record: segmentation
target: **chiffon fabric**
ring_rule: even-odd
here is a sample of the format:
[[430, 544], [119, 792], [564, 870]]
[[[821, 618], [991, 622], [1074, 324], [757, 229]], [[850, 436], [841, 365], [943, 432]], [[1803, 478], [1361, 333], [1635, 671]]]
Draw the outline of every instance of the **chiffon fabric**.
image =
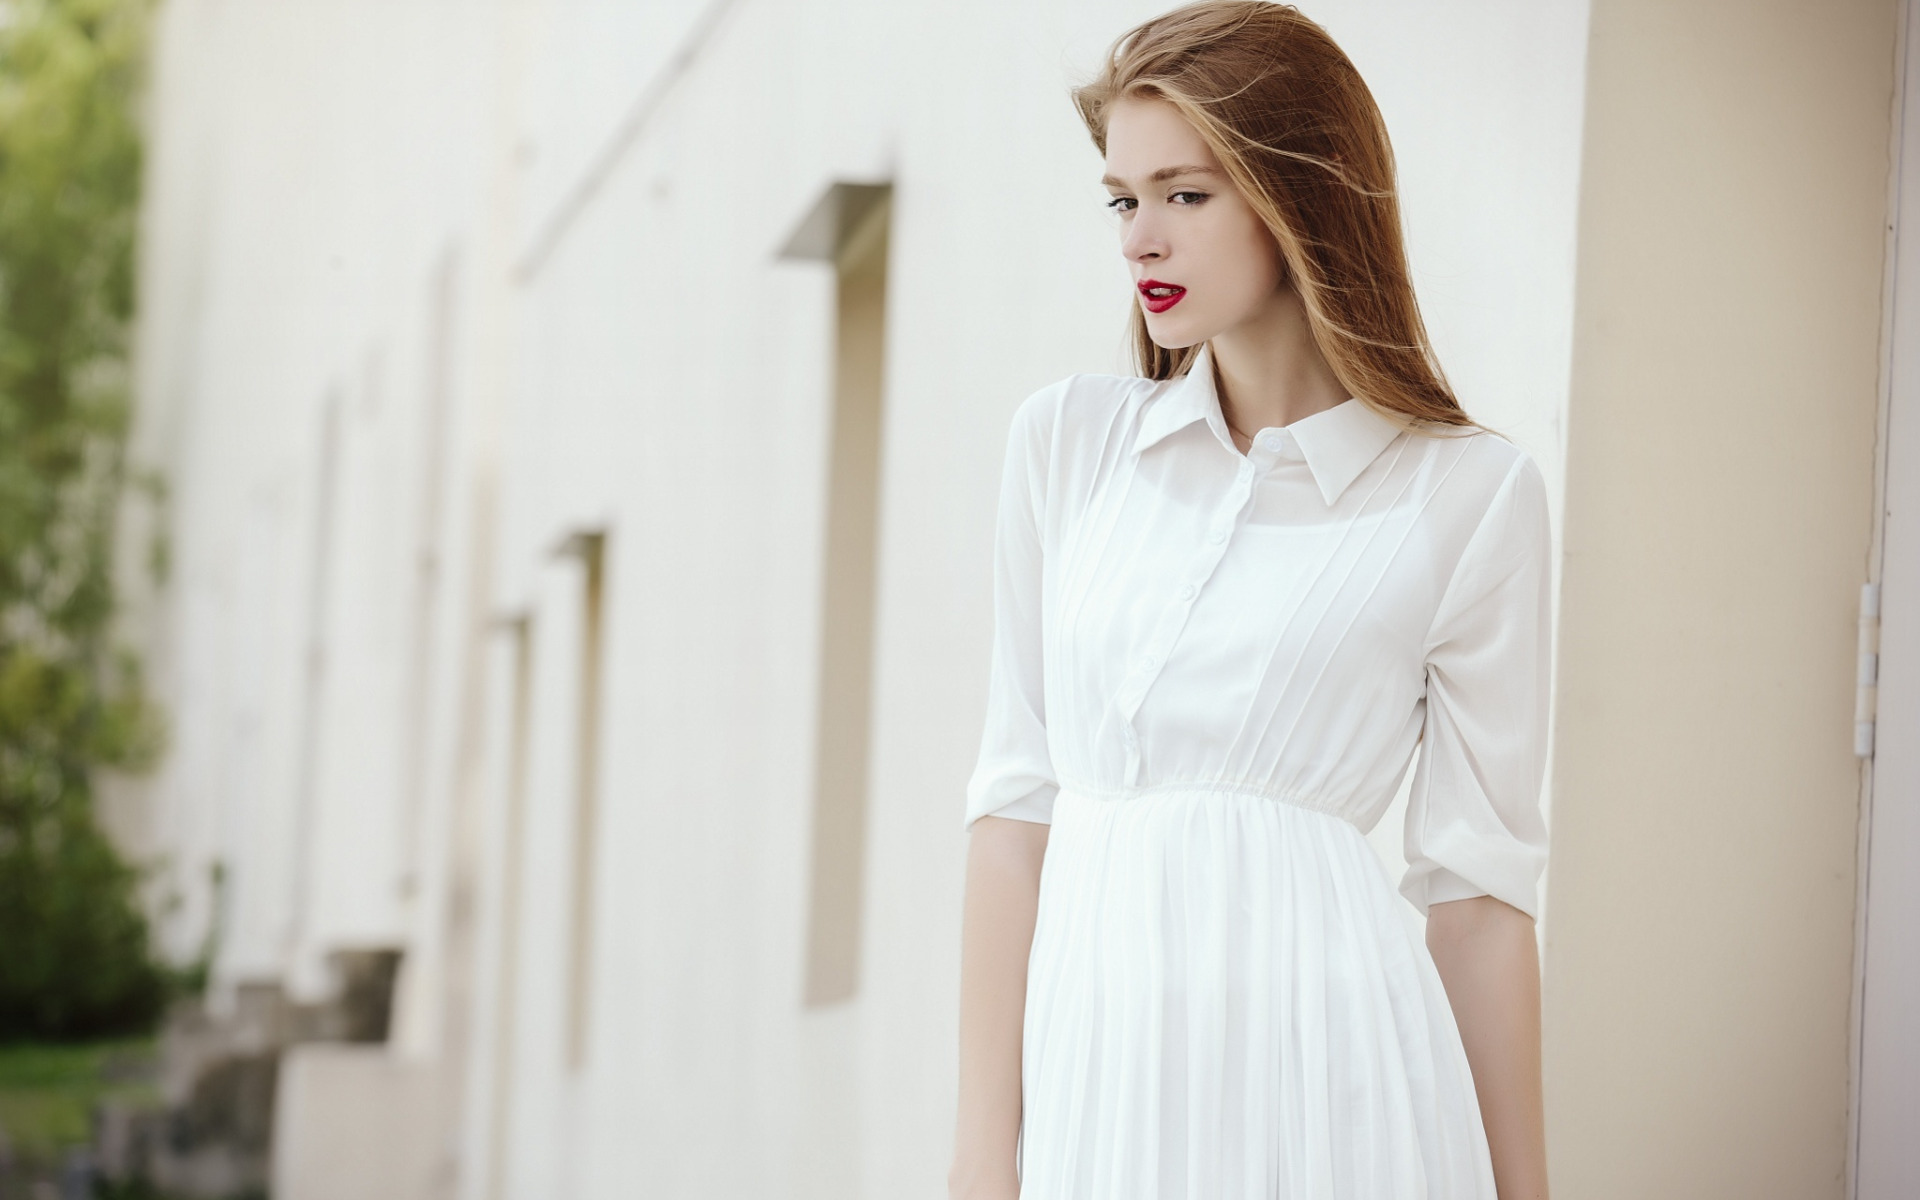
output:
[[[1550, 537], [1545, 488], [1536, 463], [1508, 441], [1481, 429], [1408, 430], [1355, 398], [1287, 426], [1259, 430], [1243, 455], [1222, 418], [1208, 347], [1188, 373], [1171, 381], [1079, 374], [1034, 392], [1016, 411], [1008, 443], [995, 542], [995, 628], [985, 729], [966, 799], [966, 826], [987, 815], [1050, 823], [1025, 999], [1020, 1167], [1023, 1200], [1496, 1200], [1489, 1155], [1470, 1070], [1441, 982], [1409, 909], [1488, 894], [1534, 916], [1547, 839], [1538, 799], [1544, 767], [1550, 636]], [[1404, 839], [1408, 869], [1397, 888], [1365, 839], [1414, 763]]]

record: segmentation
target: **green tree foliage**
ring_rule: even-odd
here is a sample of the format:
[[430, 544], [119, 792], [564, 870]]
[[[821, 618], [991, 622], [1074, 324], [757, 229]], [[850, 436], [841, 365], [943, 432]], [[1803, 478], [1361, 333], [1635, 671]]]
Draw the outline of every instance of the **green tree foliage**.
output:
[[0, 1039], [81, 1037], [150, 1027], [165, 997], [165, 974], [152, 963], [136, 870], [122, 859], [94, 821], [93, 780], [101, 769], [141, 769], [159, 752], [159, 728], [132, 657], [114, 648], [111, 541], [125, 476], [123, 448], [128, 414], [128, 351], [141, 145], [137, 111], [147, 13], [145, 0], [0, 0]]

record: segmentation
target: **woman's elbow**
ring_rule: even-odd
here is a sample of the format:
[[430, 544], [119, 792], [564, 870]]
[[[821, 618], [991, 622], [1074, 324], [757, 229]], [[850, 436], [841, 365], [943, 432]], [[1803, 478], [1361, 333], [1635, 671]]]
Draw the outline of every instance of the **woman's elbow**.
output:
[[1044, 823], [989, 815], [978, 817], [971, 827], [969, 838], [969, 857], [975, 865], [996, 876], [1008, 876], [1037, 881], [1045, 852], [1050, 826]]

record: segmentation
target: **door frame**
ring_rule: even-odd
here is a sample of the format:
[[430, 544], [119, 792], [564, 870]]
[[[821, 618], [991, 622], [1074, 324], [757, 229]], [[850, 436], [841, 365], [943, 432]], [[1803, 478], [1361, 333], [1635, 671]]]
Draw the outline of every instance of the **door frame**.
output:
[[1920, 1141], [1911, 1136], [1912, 1115], [1920, 1110], [1920, 1024], [1909, 1017], [1920, 1008], [1920, 875], [1909, 867], [1920, 855], [1920, 44], [1912, 0], [1902, 0], [1899, 17], [1889, 185], [1879, 427], [1876, 448], [1874, 510], [1867, 585], [1862, 594], [1859, 719], [1873, 721], [1855, 749], [1863, 754], [1856, 930], [1847, 1195], [1853, 1200], [1899, 1200], [1920, 1180]]

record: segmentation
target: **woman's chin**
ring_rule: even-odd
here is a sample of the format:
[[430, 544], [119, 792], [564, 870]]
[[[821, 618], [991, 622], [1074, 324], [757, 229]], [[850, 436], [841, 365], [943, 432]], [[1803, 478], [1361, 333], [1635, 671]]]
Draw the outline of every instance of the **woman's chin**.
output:
[[1146, 330], [1152, 341], [1163, 350], [1180, 350], [1196, 345], [1206, 339], [1206, 334], [1198, 329], [1193, 322], [1149, 315], [1146, 320]]

